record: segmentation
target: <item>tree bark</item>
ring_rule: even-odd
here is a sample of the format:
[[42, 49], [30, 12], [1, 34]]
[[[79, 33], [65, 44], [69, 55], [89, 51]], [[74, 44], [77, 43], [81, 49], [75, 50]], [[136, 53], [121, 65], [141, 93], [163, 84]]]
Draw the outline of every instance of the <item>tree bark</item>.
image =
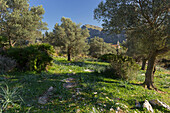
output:
[[10, 49], [12, 46], [13, 48], [16, 43], [16, 41], [12, 41], [10, 35], [9, 37], [9, 43]]
[[152, 89], [152, 88], [156, 89], [153, 84], [154, 82], [154, 68], [155, 64], [154, 66], [156, 58], [156, 54], [152, 54], [148, 61], [148, 65], [145, 75], [145, 82], [143, 83], [144, 87], [146, 85], [148, 89]]
[[142, 60], [142, 65], [141, 70], [145, 70], [146, 65], [146, 61], [147, 61], [144, 57]]
[[69, 48], [67, 51], [68, 61], [71, 61], [71, 53]]
[[9, 43], [10, 49], [12, 46], [12, 42], [10, 37], [9, 39]]

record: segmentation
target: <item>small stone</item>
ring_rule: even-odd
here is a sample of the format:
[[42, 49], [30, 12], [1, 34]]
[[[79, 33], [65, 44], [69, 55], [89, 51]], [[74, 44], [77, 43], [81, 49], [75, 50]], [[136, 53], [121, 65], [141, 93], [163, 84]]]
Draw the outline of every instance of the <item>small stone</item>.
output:
[[123, 113], [123, 111], [124, 110], [120, 109], [120, 107], [117, 107], [116, 109], [116, 113]]
[[101, 106], [103, 104], [99, 103], [97, 104]]
[[46, 104], [48, 99], [48, 97], [47, 96], [43, 96], [39, 98], [38, 103], [41, 104]]
[[120, 103], [116, 103], [116, 105], [117, 105], [123, 109], [127, 109], [128, 107], [124, 104]]
[[96, 113], [96, 109], [94, 107], [92, 108], [94, 113]]
[[135, 106], [136, 108], [140, 108], [141, 107], [140, 103], [136, 100], [135, 102]]
[[98, 94], [96, 93], [98, 92], [93, 92], [94, 95]]
[[105, 111], [102, 109], [100, 109], [100, 111]]
[[32, 105], [28, 104], [26, 105], [29, 107]]
[[77, 108], [76, 113], [80, 113], [80, 109], [78, 109]]
[[73, 95], [71, 96], [74, 98], [77, 96]]
[[52, 86], [46, 91], [51, 92], [54, 88]]
[[68, 83], [64, 83], [63, 86], [63, 87], [68, 89], [71, 88], [75, 87], [77, 85], [75, 83], [67, 82]]
[[86, 69], [83, 71], [88, 72], [94, 72], [94, 70]]
[[116, 110], [119, 111], [120, 109], [120, 107], [117, 107]]
[[112, 108], [110, 108], [110, 111], [114, 111], [114, 109]]
[[146, 108], [148, 111], [153, 113], [154, 112], [152, 107], [148, 101], [146, 99], [145, 102], [143, 104], [143, 108]]

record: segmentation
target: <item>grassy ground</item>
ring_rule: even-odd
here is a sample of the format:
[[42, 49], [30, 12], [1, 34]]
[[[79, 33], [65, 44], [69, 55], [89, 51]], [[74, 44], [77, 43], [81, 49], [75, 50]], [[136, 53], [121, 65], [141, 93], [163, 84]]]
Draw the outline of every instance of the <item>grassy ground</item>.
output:
[[[158, 89], [162, 91], [161, 93], [143, 88], [139, 83], [142, 83], [144, 80], [145, 74], [144, 76], [145, 71], [140, 71], [136, 77], [136, 79], [128, 82], [121, 80], [108, 78], [104, 77], [100, 72], [105, 69], [105, 67], [109, 65], [108, 63], [88, 61], [80, 62], [69, 62], [64, 58], [59, 58], [55, 58], [54, 65], [50, 68], [48, 72], [43, 72], [39, 74], [32, 72], [28, 72], [22, 73], [18, 72], [6, 74], [1, 74], [0, 76], [1, 86], [5, 86], [3, 84], [4, 81], [9, 86], [11, 90], [15, 87], [19, 87], [18, 93], [22, 98], [24, 102], [16, 102], [17, 104], [12, 105], [10, 104], [4, 112], [8, 113], [15, 112], [23, 112], [21, 113], [29, 112], [48, 113], [46, 112], [53, 113], [60, 113], [75, 112], [79, 113], [83, 112], [87, 113], [92, 112], [115, 112], [115, 110], [118, 106], [122, 109], [127, 112], [145, 112], [147, 111], [141, 108], [139, 109], [134, 108], [136, 100], [142, 103], [146, 98], [147, 100], [158, 99], [170, 105], [170, 99], [169, 101], [170, 93], [170, 89], [169, 85], [170, 81], [170, 71], [160, 68], [158, 70], [155, 75], [155, 84]], [[44, 94], [51, 85], [54, 89], [47, 104], [44, 105], [38, 104], [38, 98]], [[66, 82], [63, 80], [67, 78], [74, 78], [74, 82], [76, 83], [76, 87], [68, 89], [64, 88], [63, 85]], [[157, 112], [168, 112], [168, 110], [163, 108], [153, 108]], [[88, 69], [96, 72], [90, 72], [84, 71]]]

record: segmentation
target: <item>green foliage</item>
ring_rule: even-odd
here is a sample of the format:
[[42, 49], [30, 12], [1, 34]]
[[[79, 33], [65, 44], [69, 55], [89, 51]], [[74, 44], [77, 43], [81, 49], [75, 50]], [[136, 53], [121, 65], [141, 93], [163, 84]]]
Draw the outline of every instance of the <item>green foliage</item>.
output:
[[100, 27], [87, 24], [86, 24], [83, 26], [89, 29], [92, 29], [102, 31], [102, 28]]
[[8, 57], [5, 57], [0, 55], [0, 72], [2, 73], [10, 71], [16, 67], [16, 61]]
[[[109, 63], [85, 60], [84, 62], [73, 62], [67, 61], [67, 59], [63, 57], [55, 57], [54, 64], [51, 68], [49, 68], [48, 72], [37, 73], [33, 72], [21, 72], [9, 73], [9, 75], [0, 75], [0, 82], [7, 78], [7, 81], [10, 88], [14, 85], [21, 86], [23, 90], [20, 90], [20, 94], [25, 103], [20, 106], [19, 102], [14, 105], [16, 106], [9, 106], [4, 112], [10, 113], [19, 112], [25, 113], [29, 111], [30, 112], [43, 112], [47, 113], [51, 112], [62, 113], [78, 112], [83, 113], [96, 111], [104, 113], [116, 112], [116, 108], [119, 107], [123, 110], [122, 112], [132, 112], [144, 113], [143, 109], [131, 109], [135, 107], [135, 99], [142, 105], [144, 100], [153, 100], [158, 99], [163, 102], [169, 105], [169, 92], [170, 94], [169, 88], [170, 78], [169, 74], [165, 74], [170, 71], [165, 69], [160, 71], [158, 70], [155, 74], [155, 84], [159, 86], [158, 88], [162, 91], [168, 93], [160, 93], [156, 91], [146, 89], [139, 84], [144, 80], [145, 76], [143, 70], [138, 73], [139, 77], [143, 79], [142, 81], [140, 80], [126, 81], [104, 77], [102, 73], [86, 72], [85, 69], [95, 70], [109, 65]], [[54, 86], [54, 90], [50, 96], [50, 101], [44, 105], [40, 105], [37, 100], [40, 96], [44, 94], [50, 86]], [[74, 78], [77, 86], [73, 88], [69, 89], [64, 88], [63, 85], [69, 77]], [[163, 108], [153, 107], [154, 111], [165, 112], [165, 113], [170, 112]], [[166, 80], [166, 83], [162, 83]]]
[[97, 59], [99, 59], [103, 61], [110, 62], [114, 59], [115, 55], [116, 54], [105, 54], [101, 56]]
[[21, 48], [15, 47], [17, 48], [9, 48], [6, 53], [7, 56], [12, 58], [16, 60], [18, 64], [18, 68], [19, 70], [23, 70], [38, 71], [38, 72], [41, 71], [45, 70], [47, 66], [51, 64], [52, 60], [53, 60], [52, 55], [54, 51], [53, 47], [51, 45], [47, 44], [35, 44], [37, 45], [32, 45], [25, 47]]
[[64, 52], [67, 53], [68, 59], [69, 62], [71, 60], [71, 56], [76, 56], [80, 54], [87, 54], [88, 48], [89, 48], [86, 42], [86, 38], [89, 37], [89, 31], [86, 29], [82, 29], [80, 28], [80, 24], [73, 23], [71, 19], [62, 17], [61, 20], [62, 24], [60, 26], [57, 22], [54, 28], [53, 33], [47, 34], [46, 32], [46, 34], [50, 36], [50, 40], [49, 38], [50, 43], [51, 43], [56, 46], [62, 47]]
[[133, 59], [133, 58], [126, 56], [119, 55], [115, 55], [111, 54], [113, 55], [104, 55], [106, 56], [105, 58], [111, 62], [110, 65], [110, 67], [106, 70], [104, 71], [108, 74], [107, 76], [114, 78], [119, 78], [123, 79], [128, 80], [134, 79], [136, 75], [139, 68], [139, 67]]
[[3, 36], [0, 36], [0, 48], [6, 46], [7, 44], [7, 38]]
[[113, 0], [105, 0], [107, 1], [102, 1], [94, 11], [94, 15], [95, 19], [101, 20], [105, 23], [102, 24], [104, 30], [110, 32], [111, 34], [116, 32], [119, 33], [123, 30], [127, 31], [126, 32], [127, 39], [128, 43], [128, 52], [133, 56], [141, 56], [145, 59], [148, 59], [148, 64], [147, 68], [145, 81], [144, 84], [149, 88], [153, 87], [154, 80], [153, 73], [154, 65], [157, 57], [166, 53], [170, 50], [169, 26], [169, 1], [167, 0]]
[[95, 38], [91, 38], [89, 43], [90, 47], [89, 50], [89, 54], [94, 57], [98, 57], [104, 54], [111, 53], [116, 53], [116, 51], [114, 47], [112, 47], [112, 45], [108, 43], [105, 43], [103, 39], [98, 37], [93, 37]]
[[0, 104], [1, 106], [0, 111], [1, 113], [7, 109], [8, 105], [11, 105], [11, 103], [13, 107], [15, 104], [15, 103], [23, 101], [21, 97], [20, 96], [18, 90], [19, 92], [18, 87], [14, 88], [12, 89], [14, 90], [9, 89], [8, 85], [6, 83], [5, 86], [2, 86], [1, 84], [0, 89], [0, 98], [1, 96]]
[[30, 7], [29, 4], [29, 0], [0, 0], [0, 27], [1, 25], [0, 31], [0, 35], [6, 36], [9, 41], [8, 45], [13, 46], [17, 43], [20, 45], [26, 40], [28, 41], [32, 41], [36, 39], [34, 38], [41, 37], [41, 30], [47, 30], [47, 23], [43, 22], [42, 23], [43, 15], [45, 12], [41, 4], [41, 6], [34, 7], [36, 6]]

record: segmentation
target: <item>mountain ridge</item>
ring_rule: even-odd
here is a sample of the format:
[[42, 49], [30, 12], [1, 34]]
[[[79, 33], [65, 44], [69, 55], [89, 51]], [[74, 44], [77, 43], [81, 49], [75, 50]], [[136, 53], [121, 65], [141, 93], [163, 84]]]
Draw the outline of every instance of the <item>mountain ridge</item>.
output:
[[120, 33], [122, 34], [118, 34], [108, 35], [107, 33], [103, 32], [101, 27], [96, 26], [88, 24], [86, 24], [84, 25], [80, 28], [85, 29], [87, 28], [89, 31], [90, 37], [87, 38], [90, 39], [96, 37], [94, 36], [98, 37], [103, 38], [106, 43], [118, 44], [117, 43], [118, 40], [121, 44], [124, 40], [126, 40], [124, 32]]

